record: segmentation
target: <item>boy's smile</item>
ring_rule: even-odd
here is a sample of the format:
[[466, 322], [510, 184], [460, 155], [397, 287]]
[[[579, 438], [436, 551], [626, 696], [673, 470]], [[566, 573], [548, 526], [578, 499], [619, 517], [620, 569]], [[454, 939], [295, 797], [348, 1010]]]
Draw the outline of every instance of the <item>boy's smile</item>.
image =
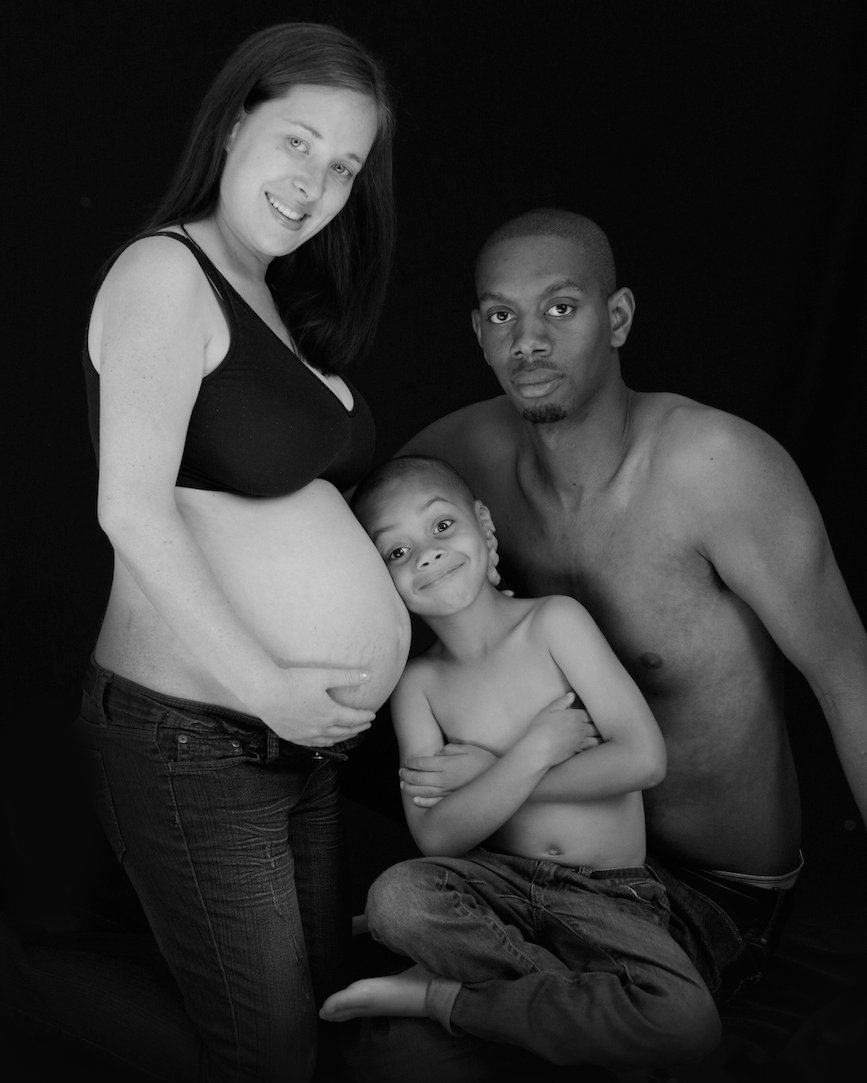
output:
[[457, 499], [442, 486], [432, 482], [425, 484], [413, 479], [409, 484], [399, 479], [387, 484], [376, 499], [375, 507], [367, 523], [368, 532], [386, 563], [398, 593], [410, 611], [422, 616], [437, 616], [459, 611], [471, 603], [487, 580], [488, 546], [475, 508]]

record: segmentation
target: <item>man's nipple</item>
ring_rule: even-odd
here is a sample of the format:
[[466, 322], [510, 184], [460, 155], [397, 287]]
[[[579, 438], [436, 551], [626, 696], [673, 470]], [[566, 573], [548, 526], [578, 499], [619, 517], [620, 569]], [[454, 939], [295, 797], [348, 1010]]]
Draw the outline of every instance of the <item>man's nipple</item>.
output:
[[654, 652], [649, 651], [642, 653], [639, 657], [639, 661], [646, 669], [653, 670], [659, 670], [664, 664], [664, 660], [662, 656]]

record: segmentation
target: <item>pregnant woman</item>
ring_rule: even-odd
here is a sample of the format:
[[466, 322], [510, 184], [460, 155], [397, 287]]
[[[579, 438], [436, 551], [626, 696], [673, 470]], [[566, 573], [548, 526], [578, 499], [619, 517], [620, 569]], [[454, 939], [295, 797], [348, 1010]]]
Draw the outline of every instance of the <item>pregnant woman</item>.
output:
[[84, 361], [92, 430], [99, 461], [98, 515], [115, 554], [112, 590], [86, 679], [79, 731], [92, 772], [100, 821], [143, 906], [198, 1040], [203, 1079], [305, 1081], [314, 1073], [318, 1004], [344, 982], [350, 920], [335, 770], [396, 684], [409, 651], [409, 620], [379, 556], [341, 496], [367, 470], [373, 452], [374, 426], [362, 397], [340, 373], [369, 347], [382, 306], [392, 250], [391, 108], [380, 65], [356, 42], [327, 25], [296, 23], [269, 27], [242, 43], [218, 74], [202, 103], [174, 181], [146, 229], [114, 255], [94, 299]]

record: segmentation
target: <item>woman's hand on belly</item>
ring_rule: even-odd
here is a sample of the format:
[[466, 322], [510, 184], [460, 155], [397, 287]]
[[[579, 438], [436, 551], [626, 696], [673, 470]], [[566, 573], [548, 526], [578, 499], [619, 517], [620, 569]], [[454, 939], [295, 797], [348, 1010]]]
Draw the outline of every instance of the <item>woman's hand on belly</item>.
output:
[[366, 670], [352, 668], [274, 667], [273, 678], [260, 681], [251, 708], [280, 738], [299, 744], [315, 747], [327, 747], [351, 737], [369, 728], [376, 713], [372, 710], [347, 705], [332, 697], [331, 691], [345, 700], [355, 688], [361, 690], [369, 681], [370, 675]]

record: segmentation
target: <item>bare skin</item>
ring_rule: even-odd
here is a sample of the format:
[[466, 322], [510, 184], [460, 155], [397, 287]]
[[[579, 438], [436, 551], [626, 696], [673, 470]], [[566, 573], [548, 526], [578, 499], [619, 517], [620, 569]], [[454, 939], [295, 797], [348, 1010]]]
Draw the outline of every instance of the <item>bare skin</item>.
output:
[[[90, 358], [101, 379], [99, 518], [116, 554], [111, 594], [95, 650], [98, 663], [156, 691], [233, 708], [263, 719], [280, 737], [313, 747], [327, 747], [365, 730], [398, 680], [409, 649], [409, 620], [376, 553], [335, 487], [319, 479], [286, 496], [264, 498], [175, 486], [189, 420], [203, 380], [220, 366], [230, 347], [229, 325], [212, 288], [192, 254], [171, 238], [149, 236], [130, 245], [112, 266], [95, 299], [88, 332]], [[376, 107], [368, 97], [341, 88], [299, 86], [239, 117], [230, 134], [215, 212], [188, 225], [187, 231], [268, 328], [288, 347], [294, 346], [264, 277], [273, 258], [295, 251], [342, 210], [376, 133]], [[310, 380], [321, 379], [347, 410], [353, 406], [352, 391], [340, 377], [307, 367]]]
[[[484, 498], [497, 525], [503, 580], [518, 595], [571, 594], [585, 605], [646, 697], [666, 739], [670, 766], [665, 781], [645, 794], [650, 850], [672, 861], [762, 875], [782, 874], [797, 866], [800, 829], [798, 788], [784, 722], [782, 696], [783, 654], [805, 674], [825, 711], [846, 775], [863, 813], [867, 810], [867, 639], [832, 554], [819, 512], [791, 458], [771, 437], [744, 421], [673, 394], [633, 392], [621, 380], [618, 352], [630, 328], [635, 304], [627, 289], [604, 298], [580, 246], [557, 236], [504, 240], [490, 251], [479, 270], [480, 309], [473, 316], [476, 335], [506, 394], [459, 410], [424, 429], [401, 451], [435, 455], [449, 461]], [[479, 754], [431, 757], [404, 765], [402, 783], [415, 795], [434, 799], [463, 784], [489, 761]], [[551, 769], [534, 794], [542, 800], [568, 785], [568, 764]], [[554, 408], [562, 419], [538, 424], [522, 415], [542, 405]]]
[[[375, 542], [409, 611], [423, 618], [438, 638], [428, 651], [410, 661], [392, 697], [392, 715], [402, 758], [436, 752], [446, 743], [474, 743], [495, 753], [491, 769], [432, 806], [420, 806], [404, 793], [404, 809], [410, 830], [423, 855], [461, 855], [480, 844], [497, 851], [578, 867], [612, 868], [641, 865], [646, 853], [641, 789], [655, 785], [665, 774], [665, 752], [661, 734], [641, 694], [582, 607], [569, 598], [516, 599], [496, 590], [491, 572], [493, 528], [487, 509], [444, 488], [439, 480], [414, 478], [383, 485], [365, 507], [361, 519]], [[341, 1021], [360, 1015], [427, 1015], [426, 992], [431, 975], [416, 966], [400, 975], [360, 981], [328, 998], [319, 1013], [324, 1020]], [[526, 800], [547, 771], [565, 760], [574, 760], [570, 798], [547, 802]], [[580, 751], [584, 712], [571, 709], [577, 691], [605, 740], [591, 751]]]
[[418, 965], [397, 974], [359, 979], [326, 999], [319, 1013], [321, 1018], [330, 1022], [343, 1022], [356, 1017], [375, 1016], [428, 1017], [426, 1006], [426, 996], [432, 975]]

